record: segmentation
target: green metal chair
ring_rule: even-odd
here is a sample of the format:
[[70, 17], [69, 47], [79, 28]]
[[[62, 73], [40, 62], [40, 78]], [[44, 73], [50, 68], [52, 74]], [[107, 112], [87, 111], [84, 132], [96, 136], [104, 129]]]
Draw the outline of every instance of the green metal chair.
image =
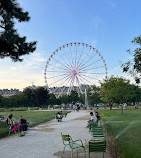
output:
[[103, 152], [103, 158], [104, 158], [104, 152], [106, 152], [106, 141], [100, 141], [90, 140], [89, 143], [89, 158], [90, 158], [90, 153], [93, 152]]
[[97, 126], [93, 125], [95, 126], [92, 125], [91, 130], [95, 130], [93, 129], [97, 130], [101, 130], [100, 129], [102, 130], [103, 129], [102, 126]]
[[[71, 156], [71, 158], [73, 157], [73, 150], [76, 149], [81, 148], [81, 146], [84, 150], [85, 157], [86, 157], [85, 148], [83, 144], [82, 140], [78, 139], [80, 140], [74, 140], [76, 141], [72, 140], [72, 139], [70, 135], [63, 135], [61, 132], [62, 139], [64, 146], [63, 155], [62, 153], [62, 158], [63, 158], [63, 157], [65, 151], [66, 146], [67, 147], [71, 149], [72, 149]], [[77, 151], [77, 158], [78, 156], [78, 149]]]
[[91, 131], [92, 127], [97, 127], [99, 125], [95, 122], [89, 122], [91, 123], [87, 126], [89, 126], [89, 131], [90, 129]]

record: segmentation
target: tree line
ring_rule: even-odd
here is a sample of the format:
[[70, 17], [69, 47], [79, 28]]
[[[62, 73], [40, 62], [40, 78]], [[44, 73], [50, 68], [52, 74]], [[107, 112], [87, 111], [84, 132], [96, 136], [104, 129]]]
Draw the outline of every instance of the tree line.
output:
[[39, 87], [37, 88], [25, 88], [22, 94], [14, 95], [7, 97], [1, 96], [0, 94], [0, 107], [3, 108], [20, 107], [48, 107], [50, 105], [58, 105], [71, 103], [74, 104], [77, 102], [80, 102], [80, 97], [79, 97], [77, 92], [75, 91], [71, 91], [70, 95], [65, 95], [61, 96], [58, 98], [52, 93], [51, 93], [43, 87]]
[[[141, 88], [137, 85], [131, 84], [129, 80], [119, 77], [115, 77], [113, 76], [108, 79], [107, 79], [102, 82], [100, 87], [93, 85], [90, 86], [87, 92], [88, 100], [89, 105], [94, 106], [94, 104], [104, 103], [105, 104], [111, 105], [114, 103], [120, 104], [121, 103], [129, 102], [134, 104], [137, 102], [141, 102]], [[0, 107], [47, 107], [50, 105], [73, 104], [78, 103], [85, 104], [85, 94], [80, 94], [80, 95], [75, 91], [71, 91], [70, 95], [64, 94], [66, 95], [61, 95], [58, 99], [53, 93], [49, 93], [44, 87], [40, 87], [36, 88], [25, 88], [22, 94], [20, 94], [7, 97], [0, 96]]]

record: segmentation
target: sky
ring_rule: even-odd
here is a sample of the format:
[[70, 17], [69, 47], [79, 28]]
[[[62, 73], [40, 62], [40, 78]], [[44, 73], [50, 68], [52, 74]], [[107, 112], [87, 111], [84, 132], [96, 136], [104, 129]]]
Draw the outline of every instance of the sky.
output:
[[126, 52], [130, 47], [132, 51], [136, 47], [130, 42], [137, 36], [141, 34], [140, 29], [141, 23], [140, 16], [140, 12], [141, 0], [98, 0], [43, 0], [17, 0], [24, 11], [28, 11], [31, 18], [29, 22], [16, 23], [15, 27], [18, 31], [21, 36], [26, 36], [28, 41], [37, 41], [37, 48], [35, 52], [29, 55], [23, 56], [23, 62], [18, 62], [14, 63], [8, 58], [0, 59], [0, 89], [7, 88], [16, 88], [22, 90], [26, 87], [34, 84], [37, 86], [45, 86], [44, 77], [44, 71], [46, 63], [49, 57], [56, 49], [64, 44], [74, 42], [83, 42], [88, 44], [96, 48], [101, 54], [104, 58], [107, 66], [108, 72], [108, 78], [112, 75], [120, 77], [123, 76], [129, 79], [131, 77], [126, 74], [122, 73], [121, 62], [125, 62], [133, 57]]

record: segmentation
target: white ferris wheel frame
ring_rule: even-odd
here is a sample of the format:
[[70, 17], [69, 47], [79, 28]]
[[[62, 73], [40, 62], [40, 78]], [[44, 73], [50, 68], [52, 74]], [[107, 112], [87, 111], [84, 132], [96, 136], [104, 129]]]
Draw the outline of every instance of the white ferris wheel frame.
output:
[[[55, 62], [60, 62], [52, 57], [56, 56], [55, 55], [55, 54], [64, 49], [67, 47], [76, 46], [80, 46], [89, 48], [90, 50], [86, 55], [85, 57], [86, 57], [88, 53], [92, 50], [97, 52], [95, 54], [92, 58], [98, 54], [100, 58], [100, 59], [93, 63], [95, 63], [101, 61], [103, 61], [104, 66], [100, 66], [103, 67], [105, 67], [105, 79], [107, 79], [107, 66], [105, 61], [103, 57], [99, 52], [97, 49], [92, 46], [91, 45], [79, 42], [71, 42], [73, 43], [68, 43], [63, 45], [57, 49], [51, 54], [46, 63], [44, 75], [45, 83], [46, 90], [47, 88], [49, 91], [49, 87], [47, 79], [47, 72], [48, 66], [50, 62], [53, 59], [57, 61]], [[76, 75], [77, 71], [73, 67], [73, 70], [71, 70], [71, 74], [72, 74], [71, 78], [73, 78], [74, 75], [77, 81], [78, 79]], [[71, 92], [73, 85], [74, 87], [73, 82], [74, 80], [71, 80], [71, 83], [67, 94], [68, 94]], [[84, 68], [85, 67], [83, 61], [86, 59], [84, 57], [83, 59], [79, 65]], [[71, 68], [72, 66], [71, 64], [74, 64], [72, 63], [70, 63], [70, 65], [67, 64], [67, 65], [63, 64], [60, 65], [64, 65], [65, 68], [62, 68], [63, 69], [68, 69], [68, 66], [69, 66], [71, 65]], [[79, 84], [79, 80], [78, 82], [78, 86], [80, 90], [80, 93], [82, 93], [82, 89], [80, 87], [82, 86]], [[85, 77], [88, 77], [84, 75], [81, 79], [81, 80], [84, 79], [86, 80]], [[65, 88], [65, 85], [63, 89], [61, 92], [62, 93]], [[76, 52], [76, 57], [77, 55], [77, 50]], [[53, 67], [59, 67], [57, 66], [53, 65], [55, 66]], [[59, 55], [60, 57], [62, 56], [60, 55]], [[90, 65], [91, 65], [93, 64], [88, 64]], [[83, 62], [83, 65], [80, 64], [82, 64]], [[91, 60], [90, 58], [89, 60]], [[88, 61], [86, 62], [88, 63]], [[61, 74], [60, 76], [62, 76]], [[89, 78], [91, 78], [90, 76]], [[61, 66], [60, 68], [61, 69]]]

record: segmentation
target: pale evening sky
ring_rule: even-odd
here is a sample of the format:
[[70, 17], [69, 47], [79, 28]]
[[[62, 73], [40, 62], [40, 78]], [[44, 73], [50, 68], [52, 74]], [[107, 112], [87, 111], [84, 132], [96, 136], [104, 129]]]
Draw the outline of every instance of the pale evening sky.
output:
[[0, 89], [7, 88], [17, 88], [21, 90], [26, 87], [31, 85], [33, 81], [35, 85], [41, 86], [45, 85], [44, 80], [44, 70], [46, 62], [52, 52], [64, 44], [72, 42], [82, 42], [87, 43], [95, 47], [103, 56], [106, 62], [108, 70], [108, 76], [114, 75], [117, 76], [125, 76], [129, 79], [131, 77], [122, 73], [122, 69], [120, 67], [120, 61], [125, 62], [132, 57], [125, 51], [130, 48], [135, 48], [131, 42], [133, 38], [141, 34], [141, 29], [140, 12], [141, 0], [98, 0], [100, 1], [92, 0], [25, 0], [17, 0], [20, 4], [24, 11], [28, 11], [31, 18], [30, 22], [24, 23], [20, 23], [16, 24], [16, 29], [17, 27], [19, 34], [27, 36], [27, 41], [37, 41], [37, 47], [36, 51], [32, 54], [24, 56], [23, 62], [19, 62], [15, 63], [8, 58], [0, 59]]

